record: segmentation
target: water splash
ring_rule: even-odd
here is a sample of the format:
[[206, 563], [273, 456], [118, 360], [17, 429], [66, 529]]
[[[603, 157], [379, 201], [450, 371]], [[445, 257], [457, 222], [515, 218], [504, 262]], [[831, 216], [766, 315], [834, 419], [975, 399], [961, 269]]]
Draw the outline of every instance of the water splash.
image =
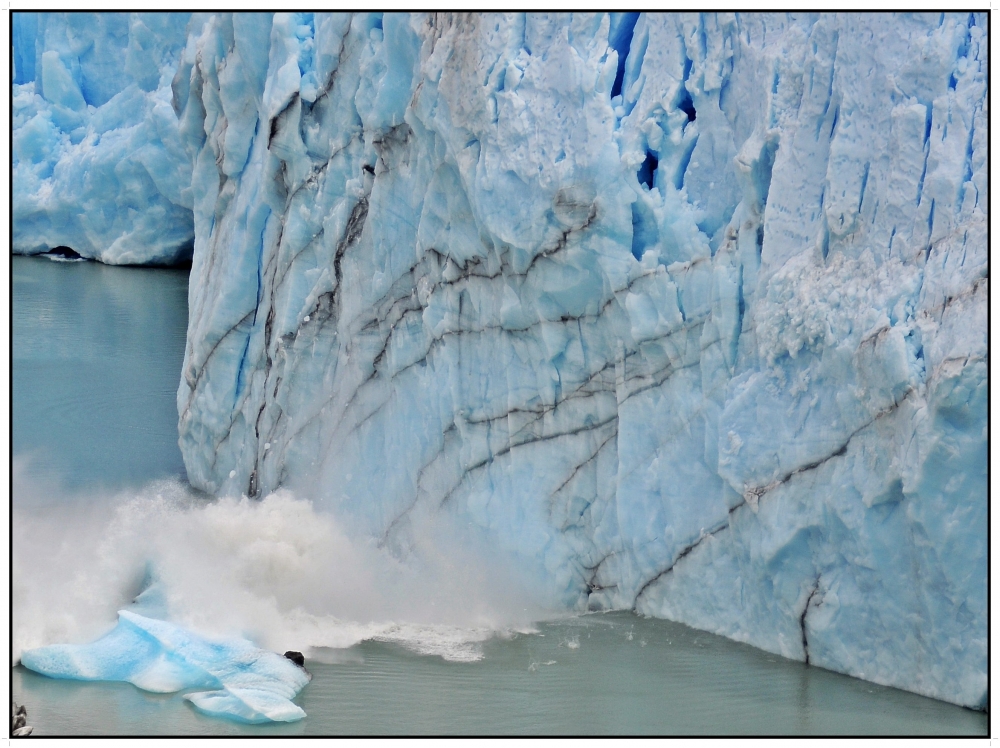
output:
[[533, 631], [532, 621], [546, 617], [546, 611], [512, 564], [484, 546], [472, 547], [443, 520], [415, 534], [422, 540], [401, 559], [369, 539], [352, 538], [334, 516], [316, 510], [310, 501], [282, 490], [255, 502], [244, 497], [210, 500], [177, 481], [154, 482], [137, 492], [60, 496], [58, 489], [36, 483], [15, 465], [15, 502], [13, 528], [13, 662], [27, 649], [57, 643], [91, 641], [114, 627], [119, 608], [150, 603], [141, 595], [155, 578], [162, 597], [153, 608], [137, 608], [211, 637], [243, 637], [269, 650], [315, 652], [346, 648], [368, 639], [395, 642], [421, 654], [466, 662], [482, 659], [481, 643], [494, 636]]

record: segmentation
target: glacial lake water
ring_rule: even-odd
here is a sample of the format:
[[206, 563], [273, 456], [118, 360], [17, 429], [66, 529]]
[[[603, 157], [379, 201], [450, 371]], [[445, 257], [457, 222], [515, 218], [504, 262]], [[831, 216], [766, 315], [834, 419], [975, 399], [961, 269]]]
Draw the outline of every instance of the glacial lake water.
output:
[[[537, 632], [485, 641], [479, 662], [451, 662], [386, 642], [368, 641], [306, 663], [314, 678], [296, 699], [309, 716], [298, 723], [249, 726], [203, 716], [177, 694], [150, 694], [127, 684], [53, 680], [16, 666], [12, 671], [12, 698], [25, 705], [35, 735], [407, 735], [424, 734], [703, 735], [987, 735], [988, 715], [805, 665], [678, 624], [619, 612], [571, 617], [537, 624]], [[47, 501], [45, 491], [11, 495], [15, 507], [32, 501], [32, 511], [72, 517], [72, 503], [101, 490], [126, 490], [158, 478], [183, 478], [184, 470], [176, 440], [176, 396], [186, 332], [187, 271], [107, 267], [96, 263], [57, 263], [41, 257], [13, 259], [13, 453], [30, 480], [59, 487]]]

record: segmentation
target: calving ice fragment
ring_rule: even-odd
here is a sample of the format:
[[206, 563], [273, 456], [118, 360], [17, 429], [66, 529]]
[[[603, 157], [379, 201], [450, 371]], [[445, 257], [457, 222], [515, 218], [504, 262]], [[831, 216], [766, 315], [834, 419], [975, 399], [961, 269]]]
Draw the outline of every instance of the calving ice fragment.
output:
[[22, 652], [21, 662], [25, 667], [55, 678], [126, 681], [148, 691], [165, 693], [194, 688], [184, 696], [203, 712], [249, 723], [295, 721], [306, 716], [304, 711], [290, 700], [308, 683], [310, 677], [305, 669], [288, 658], [258, 648], [245, 639], [212, 640], [201, 637], [177, 625], [122, 610], [116, 628], [89, 645], [52, 645]]
[[[178, 26], [144, 24], [159, 64], [95, 86], [91, 59], [68, 44], [73, 18], [15, 21], [14, 162], [15, 252], [62, 245], [114, 262], [165, 261], [194, 235], [187, 348], [178, 397], [181, 446], [191, 482], [210, 493], [263, 496], [282, 486], [300, 490], [385, 548], [409, 549], [420, 521], [442, 515], [497, 542], [562, 605], [577, 609], [624, 608], [677, 620], [809, 663], [980, 709], [987, 699], [986, 515], [988, 15], [982, 14], [523, 14], [195, 14]], [[135, 14], [111, 43], [98, 34], [91, 54], [127, 57], [141, 30]], [[122, 137], [143, 155], [98, 173]], [[133, 236], [156, 226], [152, 255], [124, 249]], [[113, 173], [100, 191], [79, 192], [83, 174]], [[57, 234], [28, 229], [35, 216]], [[141, 212], [128, 202], [142, 186]]]

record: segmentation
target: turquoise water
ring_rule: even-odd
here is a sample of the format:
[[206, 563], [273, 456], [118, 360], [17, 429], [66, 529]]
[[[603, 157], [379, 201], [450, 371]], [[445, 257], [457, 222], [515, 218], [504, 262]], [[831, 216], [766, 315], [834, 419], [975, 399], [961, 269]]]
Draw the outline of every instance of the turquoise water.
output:
[[55, 681], [16, 667], [14, 681], [15, 700], [27, 702], [31, 721], [47, 734], [99, 734], [111, 729], [125, 734], [282, 735], [445, 734], [669, 734], [906, 735], [986, 734], [985, 715], [790, 661], [667, 621], [639, 618], [628, 613], [596, 614], [539, 626], [539, 633], [487, 642], [480, 662], [456, 663], [417, 654], [392, 644], [369, 641], [339, 653], [340, 663], [306, 662], [315, 677], [296, 700], [310, 716], [289, 725], [243, 726], [202, 716], [176, 695], [150, 695], [126, 684]]
[[[52, 680], [15, 666], [12, 673], [13, 699], [26, 705], [36, 735], [107, 735], [620, 734], [780, 734], [987, 735], [988, 716], [937, 701], [807, 666], [671, 622], [611, 612], [540, 623], [536, 632], [485, 641], [479, 662], [455, 662], [416, 653], [397, 644], [370, 640], [345, 650], [324, 650], [306, 663], [315, 678], [296, 699], [309, 716], [301, 722], [285, 725], [246, 726], [203, 716], [177, 694], [149, 694], [127, 684]], [[56, 263], [40, 258], [13, 258], [13, 440], [15, 459], [32, 458], [23, 469], [28, 480], [54, 482], [63, 488], [55, 492], [14, 490], [13, 505], [56, 520], [73, 517], [72, 503], [87, 501], [100, 489], [122, 490], [140, 486], [155, 478], [184, 477], [177, 443], [175, 394], [182, 361], [186, 318], [186, 272], [108, 267], [93, 263]]]
[[141, 485], [152, 478], [185, 475], [177, 440], [176, 397], [184, 351], [187, 320], [187, 270], [108, 267], [97, 262], [54, 262], [44, 258], [13, 257], [13, 454], [30, 457], [28, 473], [74, 489]]

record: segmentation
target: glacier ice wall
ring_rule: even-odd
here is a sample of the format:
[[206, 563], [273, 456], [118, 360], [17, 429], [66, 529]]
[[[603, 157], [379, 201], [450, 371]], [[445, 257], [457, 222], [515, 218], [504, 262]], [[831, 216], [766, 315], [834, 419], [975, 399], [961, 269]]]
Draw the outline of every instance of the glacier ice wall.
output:
[[450, 16], [278, 14], [213, 18], [198, 41], [199, 57], [179, 67], [174, 88], [189, 91], [183, 118], [204, 118], [194, 169], [195, 237], [188, 345], [179, 396], [181, 443], [192, 482], [211, 491], [262, 494], [280, 485], [298, 485], [390, 545], [406, 548], [409, 521], [419, 513], [452, 512], [483, 528], [540, 569], [563, 602], [593, 609], [623, 607], [667, 617], [822, 666], [976, 707], [986, 696], [986, 156], [986, 17], [979, 15], [858, 16], [518, 15]]
[[115, 264], [171, 264], [191, 256], [193, 237], [190, 155], [185, 151], [170, 88], [175, 66], [185, 48], [190, 13], [23, 13], [12, 13], [13, 69], [12, 106], [13, 252], [33, 255], [64, 245], [84, 256]]
[[[178, 398], [181, 445], [191, 482], [207, 491], [262, 496], [279, 486], [296, 488], [403, 554], [418, 519], [442, 513], [487, 532], [548, 582], [553, 597], [579, 609], [631, 608], [739, 639], [784, 656], [973, 707], [984, 706], [987, 693], [986, 519], [988, 34], [986, 14], [566, 14], [438, 15], [281, 13], [201, 16], [189, 21], [187, 43], [147, 96], [168, 106], [186, 153], [195, 237], [187, 350]], [[52, 122], [57, 106], [47, 99], [29, 122]]]

